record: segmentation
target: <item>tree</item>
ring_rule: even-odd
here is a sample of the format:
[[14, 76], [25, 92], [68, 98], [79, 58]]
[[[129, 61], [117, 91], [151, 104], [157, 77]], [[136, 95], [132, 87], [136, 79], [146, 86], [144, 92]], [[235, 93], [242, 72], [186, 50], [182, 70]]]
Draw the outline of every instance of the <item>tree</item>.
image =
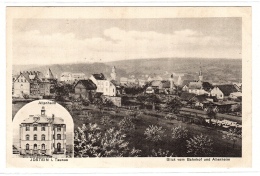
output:
[[187, 151], [188, 155], [189, 153], [193, 155], [194, 156], [206, 157], [210, 156], [213, 152], [213, 140], [207, 136], [202, 134], [194, 136], [185, 142], [187, 142]]
[[210, 120], [209, 121], [210, 126], [211, 124], [212, 119], [214, 119], [216, 118], [216, 112], [217, 114], [216, 109], [217, 108], [214, 108], [211, 104], [206, 108], [205, 109], [207, 113], [207, 117], [208, 116]]
[[151, 125], [145, 130], [144, 135], [145, 135], [147, 140], [154, 142], [157, 142], [162, 140], [162, 138], [164, 135], [165, 130], [161, 129], [163, 128], [161, 127]]
[[103, 100], [103, 105], [104, 105], [109, 108], [113, 107], [114, 105], [114, 104], [111, 100], [106, 98], [106, 99]]
[[182, 107], [182, 103], [176, 98], [174, 98], [172, 99], [168, 101], [167, 100], [166, 107], [169, 111], [174, 113], [177, 114], [178, 114], [181, 107]]
[[187, 138], [188, 136], [188, 130], [185, 128], [181, 126], [176, 126], [172, 128], [172, 138], [178, 140], [183, 140]]
[[121, 131], [126, 132], [131, 132], [135, 129], [135, 125], [132, 121], [132, 118], [128, 117], [124, 117], [124, 119], [122, 119], [119, 123], [119, 127]]
[[126, 140], [126, 135], [119, 130], [115, 130], [115, 128], [111, 128], [104, 132], [101, 131], [97, 124], [89, 124], [87, 127], [84, 123], [81, 127], [77, 127], [79, 128], [75, 131], [74, 142], [74, 153], [75, 157], [112, 157], [135, 156], [139, 156], [140, 150], [134, 148], [130, 149], [128, 146], [129, 144]]
[[222, 138], [228, 140], [228, 141], [232, 141], [233, 142], [232, 146], [233, 150], [235, 148], [235, 144], [241, 137], [241, 135], [238, 129], [236, 128], [230, 128], [228, 132], [223, 135]]
[[152, 105], [152, 109], [155, 110], [155, 105], [161, 102], [160, 98], [156, 95], [154, 94], [149, 95], [145, 96], [145, 100], [146, 104], [151, 104]]
[[94, 103], [95, 105], [100, 111], [103, 110], [103, 102], [101, 98], [95, 98]]

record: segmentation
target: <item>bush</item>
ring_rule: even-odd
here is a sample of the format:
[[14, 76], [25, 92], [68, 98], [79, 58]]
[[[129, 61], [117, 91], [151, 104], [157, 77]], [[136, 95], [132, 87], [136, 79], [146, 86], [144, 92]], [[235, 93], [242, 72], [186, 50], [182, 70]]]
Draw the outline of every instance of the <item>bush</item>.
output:
[[162, 138], [164, 135], [165, 130], [161, 129], [163, 128], [161, 127], [151, 125], [145, 130], [144, 135], [145, 135], [147, 140], [155, 142], [162, 141]]
[[105, 132], [101, 132], [100, 128], [95, 124], [89, 124], [87, 127], [84, 123], [83, 125], [80, 129], [80, 127], [75, 131], [74, 142], [74, 153], [75, 157], [110, 157], [137, 156], [141, 151], [134, 148], [130, 149], [128, 148], [129, 143], [125, 140], [126, 136], [126, 135], [119, 130], [115, 130], [115, 128], [111, 128]]
[[187, 141], [187, 153], [189, 153], [193, 155], [193, 156], [208, 157], [213, 153], [213, 140], [207, 136], [202, 134], [194, 136], [188, 140]]
[[175, 139], [179, 140], [180, 139], [186, 139], [188, 136], [188, 131], [187, 129], [180, 126], [176, 126], [172, 128], [172, 138]]
[[133, 123], [131, 118], [129, 117], [124, 117], [124, 119], [123, 119], [119, 122], [119, 126], [120, 130], [124, 131], [125, 132], [130, 132], [134, 130], [135, 128], [135, 127], [134, 123]]

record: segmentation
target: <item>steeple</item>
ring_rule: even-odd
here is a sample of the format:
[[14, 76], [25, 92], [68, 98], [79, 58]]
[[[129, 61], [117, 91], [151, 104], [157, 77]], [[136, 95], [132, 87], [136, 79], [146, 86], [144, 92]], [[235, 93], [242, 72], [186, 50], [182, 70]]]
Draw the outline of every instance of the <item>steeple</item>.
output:
[[173, 83], [174, 85], [173, 78], [173, 74], [171, 74], [169, 81], [170, 79], [170, 89], [173, 89]]
[[116, 70], [115, 66], [112, 67], [111, 78], [112, 80], [116, 80]]
[[201, 66], [200, 65], [199, 77], [199, 81], [203, 81], [203, 78]]

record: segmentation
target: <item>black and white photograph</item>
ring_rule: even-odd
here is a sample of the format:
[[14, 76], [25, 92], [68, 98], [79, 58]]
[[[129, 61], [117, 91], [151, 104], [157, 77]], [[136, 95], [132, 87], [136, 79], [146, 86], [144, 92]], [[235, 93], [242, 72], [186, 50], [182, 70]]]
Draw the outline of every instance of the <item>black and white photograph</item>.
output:
[[[230, 158], [237, 159], [244, 159], [245, 142], [250, 145], [250, 136], [244, 134], [245, 129], [249, 130], [251, 121], [250, 112], [250, 93], [245, 97], [244, 91], [248, 92], [248, 84], [244, 84], [245, 79], [250, 80], [249, 72], [245, 70], [245, 56], [243, 39], [245, 34], [243, 17], [235, 15], [211, 15], [206, 16], [198, 15], [193, 17], [181, 16], [164, 17], [160, 16], [164, 8], [157, 9], [145, 7], [133, 8], [99, 8], [89, 7], [83, 8], [89, 15], [91, 10], [96, 12], [96, 16], [66, 17], [69, 11], [64, 11], [64, 16], [60, 15], [49, 18], [47, 11], [58, 13], [63, 7], [46, 9], [41, 8], [42, 16], [35, 17], [12, 18], [9, 30], [11, 35], [10, 43], [11, 47], [10, 62], [12, 86], [8, 87], [12, 95], [12, 117], [16, 123], [13, 127], [13, 154], [23, 158], [34, 157], [69, 157], [85, 159], [92, 158], [159, 158], [166, 162], [175, 161], [175, 158], [186, 158], [182, 161], [206, 162], [215, 161], [231, 161]], [[51, 105], [28, 106], [40, 101], [53, 102], [64, 108], [73, 119], [65, 122], [60, 110], [52, 110]], [[70, 124], [74, 135], [55, 133], [58, 131], [67, 133]], [[146, 11], [152, 13], [153, 9], [159, 14], [141, 17]], [[73, 141], [71, 145], [67, 146], [69, 137]], [[102, 9], [106, 10], [103, 15], [99, 15]], [[106, 15], [111, 10], [116, 14]], [[26, 114], [20, 111], [27, 107]], [[170, 14], [172, 8], [165, 8]], [[245, 11], [250, 15], [250, 11], [245, 7]], [[212, 9], [217, 14], [218, 9]], [[25, 16], [30, 13], [26, 11]]]
[[61, 106], [52, 101], [46, 100], [38, 100], [27, 104], [20, 109], [15, 116], [13, 120], [13, 157], [30, 158], [69, 158], [73, 157], [73, 120], [69, 113]]

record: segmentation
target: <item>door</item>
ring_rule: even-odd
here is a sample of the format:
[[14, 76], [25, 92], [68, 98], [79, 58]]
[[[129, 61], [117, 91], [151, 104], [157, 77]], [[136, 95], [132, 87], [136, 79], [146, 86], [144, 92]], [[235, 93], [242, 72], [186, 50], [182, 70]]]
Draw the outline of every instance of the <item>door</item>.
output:
[[59, 143], [57, 143], [57, 151], [60, 152], [61, 152], [61, 144]]

